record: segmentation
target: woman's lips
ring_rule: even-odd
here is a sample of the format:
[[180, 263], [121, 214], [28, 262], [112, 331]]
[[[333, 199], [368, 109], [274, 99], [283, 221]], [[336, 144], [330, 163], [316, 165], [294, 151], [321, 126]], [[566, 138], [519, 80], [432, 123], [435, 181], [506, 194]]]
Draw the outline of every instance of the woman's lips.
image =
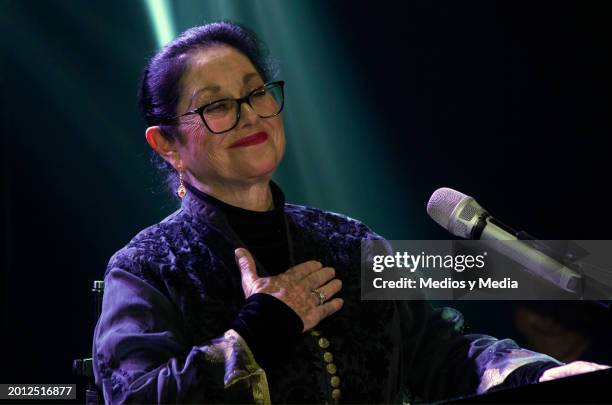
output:
[[268, 138], [268, 134], [262, 131], [246, 137], [240, 139], [231, 144], [229, 148], [241, 147], [254, 145], [265, 142]]

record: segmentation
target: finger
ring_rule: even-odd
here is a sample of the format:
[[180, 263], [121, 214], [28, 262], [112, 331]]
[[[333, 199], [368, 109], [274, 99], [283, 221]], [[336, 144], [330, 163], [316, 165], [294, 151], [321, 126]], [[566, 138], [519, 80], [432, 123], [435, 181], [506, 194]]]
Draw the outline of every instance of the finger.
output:
[[321, 305], [335, 295], [342, 287], [342, 281], [338, 279], [335, 279], [320, 287], [315, 289], [311, 291], [312, 296], [312, 300], [313, 306], [317, 306]]
[[[251, 285], [259, 278], [257, 274], [255, 262], [252, 256], [248, 250], [243, 248], [239, 248], [235, 250], [235, 256], [236, 262], [240, 270], [241, 274], [243, 289], [244, 289], [246, 285]], [[246, 295], [248, 291], [244, 291]]]
[[304, 278], [315, 271], [321, 269], [323, 265], [318, 261], [312, 260], [310, 261], [304, 262], [292, 267], [286, 271], [286, 274], [291, 276], [294, 280], [300, 280]]
[[304, 331], [310, 330], [316, 326], [320, 321], [329, 316], [333, 314], [342, 308], [344, 303], [343, 299], [339, 298], [336, 298], [319, 306], [312, 308], [308, 312], [302, 319], [304, 324]]
[[[326, 302], [327, 301], [337, 293], [342, 287], [342, 281], [338, 279], [335, 279], [315, 290], [320, 291], [324, 294], [325, 297]], [[318, 300], [318, 296], [317, 294], [317, 298]]]
[[320, 320], [324, 319], [329, 316], [341, 309], [344, 303], [343, 299], [339, 298], [335, 298], [327, 302], [322, 305], [316, 307], [315, 309], [318, 313]]
[[315, 289], [326, 283], [330, 280], [334, 278], [335, 274], [335, 269], [330, 267], [325, 267], [313, 272], [303, 279], [304, 285], [306, 289], [311, 290]]

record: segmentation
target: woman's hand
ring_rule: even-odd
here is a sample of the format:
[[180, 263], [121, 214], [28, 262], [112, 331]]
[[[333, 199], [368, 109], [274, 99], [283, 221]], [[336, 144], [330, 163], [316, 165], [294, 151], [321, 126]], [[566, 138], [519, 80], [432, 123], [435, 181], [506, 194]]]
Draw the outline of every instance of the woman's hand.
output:
[[[249, 251], [243, 248], [235, 249], [236, 261], [241, 271], [242, 287], [246, 298], [257, 293], [265, 293], [273, 296], [282, 301], [292, 309], [301, 319], [304, 325], [304, 331], [312, 329], [323, 319], [338, 311], [343, 306], [343, 301], [340, 297], [328, 300], [342, 288], [342, 282], [338, 279], [334, 279], [335, 271], [332, 267], [324, 267], [318, 261], [308, 261], [295, 266], [276, 276], [260, 278], [257, 274], [255, 262]], [[325, 298], [325, 302], [321, 303], [319, 291]]]
[[589, 362], [581, 361], [576, 361], [562, 366], [551, 368], [545, 371], [540, 378], [538, 382], [542, 382], [570, 376], [578, 374], [600, 370], [610, 368], [610, 366], [593, 363]]

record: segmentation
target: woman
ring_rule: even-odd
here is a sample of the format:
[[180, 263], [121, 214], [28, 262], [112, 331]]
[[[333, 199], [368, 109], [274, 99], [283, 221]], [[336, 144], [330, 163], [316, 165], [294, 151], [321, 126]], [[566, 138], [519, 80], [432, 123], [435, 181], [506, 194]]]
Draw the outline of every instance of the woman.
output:
[[273, 81], [271, 66], [254, 34], [236, 24], [221, 22], [193, 28], [180, 35], [155, 55], [145, 70], [141, 87], [141, 106], [147, 122], [146, 140], [168, 169], [182, 203], [179, 210], [161, 222], [144, 230], [111, 258], [106, 272], [103, 310], [94, 335], [94, 374], [107, 402], [319, 402], [400, 402], [410, 395], [431, 400], [487, 390], [496, 385], [537, 381], [544, 371], [561, 364], [550, 357], [518, 348], [513, 342], [480, 335], [464, 336], [424, 301], [386, 302], [361, 302], [359, 287], [360, 244], [363, 239], [381, 239], [363, 224], [343, 216], [285, 203], [282, 191], [270, 178], [284, 156], [285, 138], [281, 113], [284, 101], [283, 82]]

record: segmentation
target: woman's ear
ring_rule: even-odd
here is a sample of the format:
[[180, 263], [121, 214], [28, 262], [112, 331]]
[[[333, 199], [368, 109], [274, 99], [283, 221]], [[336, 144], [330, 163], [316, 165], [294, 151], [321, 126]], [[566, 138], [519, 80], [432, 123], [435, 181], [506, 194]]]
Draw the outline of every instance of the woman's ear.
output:
[[177, 168], [181, 161], [180, 156], [176, 148], [175, 142], [166, 138], [162, 133], [160, 126], [151, 126], [146, 129], [145, 134], [146, 140], [150, 147], [160, 156], [174, 167]]

